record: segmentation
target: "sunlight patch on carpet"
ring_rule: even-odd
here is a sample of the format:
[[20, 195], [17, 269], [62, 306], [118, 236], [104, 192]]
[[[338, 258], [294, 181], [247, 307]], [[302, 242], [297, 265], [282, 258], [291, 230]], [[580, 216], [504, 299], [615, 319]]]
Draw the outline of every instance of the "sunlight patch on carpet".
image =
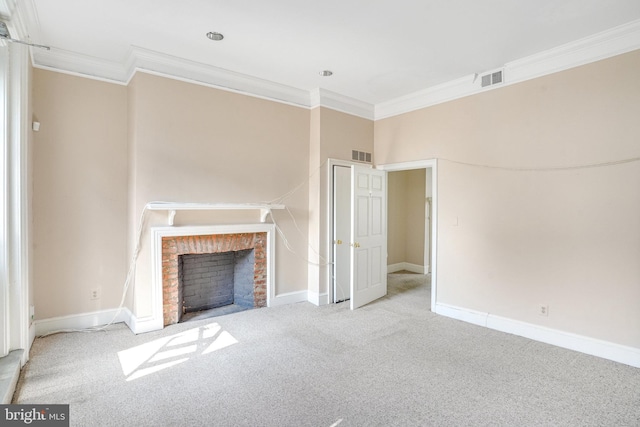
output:
[[239, 342], [228, 332], [223, 330], [217, 322], [206, 325], [161, 338], [118, 352], [118, 356], [122, 369], [127, 381], [137, 379], [163, 370], [187, 361], [192, 358], [212, 353]]

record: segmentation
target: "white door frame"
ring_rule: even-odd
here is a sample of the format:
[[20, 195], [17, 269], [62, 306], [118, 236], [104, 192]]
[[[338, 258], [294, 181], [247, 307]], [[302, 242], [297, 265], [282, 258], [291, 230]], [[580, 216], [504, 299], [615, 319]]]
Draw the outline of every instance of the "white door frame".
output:
[[349, 161], [328, 158], [327, 163], [327, 181], [328, 185], [327, 190], [328, 199], [327, 208], [327, 223], [326, 246], [328, 249], [328, 259], [330, 260], [330, 264], [325, 285], [327, 290], [328, 297], [327, 301], [331, 304], [334, 303], [333, 285], [335, 254], [334, 255], [333, 238], [333, 226], [334, 196], [333, 192], [334, 186], [334, 177], [333, 170], [334, 166], [350, 167], [353, 165], [364, 165], [366, 164]]
[[332, 203], [333, 201], [332, 220], [332, 248], [330, 261], [332, 269], [329, 273], [332, 277], [330, 284], [332, 292], [330, 303], [336, 303], [340, 301], [350, 300], [351, 296], [350, 289], [350, 262], [351, 214], [350, 210], [351, 204], [351, 167], [338, 165], [334, 165], [333, 170]]
[[0, 251], [3, 255], [0, 270], [0, 308], [2, 312], [0, 323], [0, 356], [12, 350], [24, 349], [21, 362], [26, 363], [33, 338], [30, 327], [29, 290], [29, 184], [28, 180], [29, 158], [29, 138], [28, 99], [29, 87], [28, 48], [22, 45], [9, 44], [0, 49], [0, 56], [4, 59], [0, 71], [3, 75], [1, 79], [0, 102], [4, 103], [0, 111], [3, 116], [5, 134], [0, 135], [2, 153], [0, 159], [3, 163], [0, 196], [2, 200], [0, 207], [1, 236]]
[[9, 333], [10, 318], [9, 289], [9, 272], [8, 265], [10, 261], [9, 256], [7, 213], [9, 209], [9, 202], [7, 181], [8, 177], [8, 164], [7, 159], [9, 140], [8, 122], [9, 118], [8, 110], [9, 104], [8, 89], [9, 61], [8, 46], [0, 46], [0, 128], [4, 131], [0, 135], [0, 357], [6, 356], [10, 350]]
[[[430, 168], [432, 172], [431, 189], [432, 199], [431, 212], [431, 260], [425, 259], [425, 265], [431, 265], [431, 311], [435, 313], [436, 309], [437, 295], [437, 231], [438, 218], [437, 175], [437, 159], [431, 159], [429, 160], [424, 160], [387, 164], [379, 165], [375, 167], [388, 172], [395, 171], [401, 171], [419, 169], [425, 169]], [[425, 258], [429, 256], [425, 253]], [[425, 239], [427, 238], [425, 232]]]

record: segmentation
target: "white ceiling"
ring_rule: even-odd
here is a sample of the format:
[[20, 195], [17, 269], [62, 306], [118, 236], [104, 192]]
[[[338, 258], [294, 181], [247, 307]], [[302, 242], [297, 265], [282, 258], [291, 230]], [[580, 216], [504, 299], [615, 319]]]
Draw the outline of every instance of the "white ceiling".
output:
[[[320, 88], [374, 105], [469, 75], [495, 69], [507, 63], [640, 19], [640, 0], [327, 0], [323, 1], [285, 0], [24, 0], [28, 14], [26, 21], [31, 42], [52, 46], [49, 54], [67, 58], [82, 57], [119, 67], [125, 67], [134, 47], [262, 79], [299, 90], [310, 91]], [[204, 34], [210, 31], [222, 32], [226, 38], [220, 42], [209, 41]], [[319, 76], [319, 70], [330, 69], [335, 73], [329, 78]], [[0, 4], [10, 5], [17, 0], [0, 0]], [[47, 66], [47, 56], [41, 61]]]

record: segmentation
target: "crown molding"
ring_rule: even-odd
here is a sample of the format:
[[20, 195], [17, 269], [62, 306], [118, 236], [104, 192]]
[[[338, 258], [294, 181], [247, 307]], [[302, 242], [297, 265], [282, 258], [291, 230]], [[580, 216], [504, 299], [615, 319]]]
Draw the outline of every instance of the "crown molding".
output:
[[635, 50], [640, 49], [640, 19], [600, 33], [536, 54], [505, 64], [504, 69], [504, 83], [498, 85], [481, 88], [475, 73], [471, 75], [404, 96], [380, 103], [375, 105], [375, 120], [382, 119], [406, 113], [456, 99], [551, 74]]
[[320, 88], [316, 88], [310, 92], [310, 108], [315, 108], [320, 106], [356, 116], [370, 120], [374, 120], [374, 106], [371, 104]]
[[249, 95], [294, 105], [309, 107], [309, 92], [304, 90], [220, 68], [199, 63], [133, 46], [128, 63], [129, 72], [134, 66], [136, 70], [149, 71], [205, 84], [211, 86]]
[[508, 71], [506, 72], [509, 84], [517, 83], [579, 66], [635, 50], [640, 49], [640, 19], [609, 30], [568, 43], [549, 50], [507, 63], [505, 67]]
[[[110, 61], [53, 48], [49, 51], [31, 48], [32, 62], [34, 67], [47, 69], [126, 85], [137, 71], [147, 72], [283, 103], [308, 108], [322, 106], [371, 120], [378, 120], [406, 113], [442, 103], [561, 71], [635, 50], [640, 49], [640, 19], [624, 25], [536, 54], [504, 64], [504, 83], [482, 88], [477, 74], [469, 75], [374, 105], [320, 88], [309, 91], [261, 79], [251, 76], [133, 46], [124, 62]], [[17, 10], [13, 17], [33, 42], [40, 44], [38, 16], [32, 0], [17, 2], [10, 0], [0, 0]]]
[[479, 91], [478, 87], [474, 82], [474, 75], [471, 75], [441, 84], [416, 92], [384, 102], [375, 105], [375, 120], [378, 120], [410, 112], [470, 95]]
[[40, 28], [38, 15], [33, 0], [27, 0], [23, 1], [16, 2], [16, 10], [15, 17], [19, 23], [19, 35], [21, 39], [30, 41], [30, 42], [38, 44], [40, 39], [39, 28]]
[[189, 82], [306, 108], [325, 107], [372, 120], [374, 116], [373, 105], [322, 89], [308, 91], [192, 61], [134, 46], [126, 59], [122, 64], [72, 52], [55, 49], [48, 51], [32, 50], [34, 67], [41, 68], [126, 85], [138, 71], [154, 74]]
[[128, 77], [124, 67], [116, 62], [106, 60], [59, 49], [44, 50], [31, 48], [32, 58], [34, 67], [75, 75], [118, 84], [126, 84]]

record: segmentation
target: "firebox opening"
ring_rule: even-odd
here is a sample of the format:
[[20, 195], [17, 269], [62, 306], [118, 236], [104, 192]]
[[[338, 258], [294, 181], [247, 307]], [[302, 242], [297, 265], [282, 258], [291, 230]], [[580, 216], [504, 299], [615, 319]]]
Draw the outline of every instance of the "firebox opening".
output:
[[179, 322], [216, 316], [254, 308], [254, 248], [236, 251], [202, 254], [186, 254], [178, 256], [178, 299], [181, 303], [181, 308], [179, 312]]

